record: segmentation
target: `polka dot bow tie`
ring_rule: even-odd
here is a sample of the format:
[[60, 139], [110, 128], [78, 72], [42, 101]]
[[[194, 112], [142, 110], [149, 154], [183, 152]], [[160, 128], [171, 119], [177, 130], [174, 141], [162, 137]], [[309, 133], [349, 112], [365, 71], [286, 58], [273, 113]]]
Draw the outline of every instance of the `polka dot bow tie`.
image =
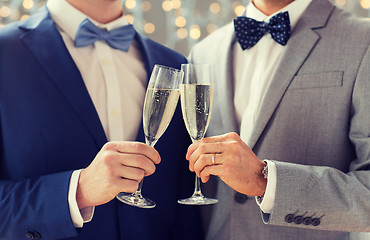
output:
[[127, 52], [133, 39], [134, 39], [136, 32], [132, 25], [127, 25], [110, 31], [102, 30], [97, 27], [89, 20], [85, 19], [80, 25], [76, 34], [75, 41], [75, 47], [84, 47], [92, 44], [96, 41], [104, 41], [112, 48]]
[[239, 17], [236, 19], [234, 19], [234, 23], [236, 38], [240, 44], [243, 50], [248, 49], [254, 46], [265, 34], [269, 32], [274, 40], [278, 43], [282, 45], [286, 45], [290, 36], [291, 30], [289, 16], [288, 12], [284, 12], [278, 14], [271, 18], [268, 23], [264, 22], [257, 21], [253, 19], [246, 17]]

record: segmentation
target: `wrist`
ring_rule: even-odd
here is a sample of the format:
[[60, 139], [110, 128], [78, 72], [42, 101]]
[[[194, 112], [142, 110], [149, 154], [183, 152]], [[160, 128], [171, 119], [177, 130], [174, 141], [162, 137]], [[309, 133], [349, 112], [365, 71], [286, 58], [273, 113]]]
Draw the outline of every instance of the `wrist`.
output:
[[265, 192], [263, 196], [260, 196], [256, 197], [256, 201], [260, 208], [263, 213], [271, 213], [275, 203], [276, 183], [276, 166], [274, 162], [270, 160], [263, 160], [267, 163], [268, 167], [268, 179]]
[[87, 207], [92, 206], [89, 202], [88, 198], [85, 195], [83, 187], [84, 177], [84, 170], [82, 170], [79, 177], [76, 194], [76, 201], [79, 208], [80, 209], [86, 208]]
[[259, 196], [261, 199], [264, 195], [266, 190], [267, 184], [267, 180], [268, 172], [267, 163], [265, 162], [260, 162], [262, 163], [260, 169], [259, 168], [258, 181], [258, 185], [259, 193], [261, 193], [256, 196]]

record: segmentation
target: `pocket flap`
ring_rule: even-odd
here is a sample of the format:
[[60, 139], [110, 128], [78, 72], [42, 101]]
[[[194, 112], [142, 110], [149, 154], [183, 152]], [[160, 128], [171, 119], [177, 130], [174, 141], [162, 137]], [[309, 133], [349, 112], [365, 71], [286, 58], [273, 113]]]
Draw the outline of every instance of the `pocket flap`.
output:
[[303, 74], [295, 76], [289, 87], [291, 89], [313, 88], [318, 88], [333, 87], [342, 86], [343, 82], [343, 73], [342, 71], [339, 71], [335, 72], [313, 73], [307, 74]]

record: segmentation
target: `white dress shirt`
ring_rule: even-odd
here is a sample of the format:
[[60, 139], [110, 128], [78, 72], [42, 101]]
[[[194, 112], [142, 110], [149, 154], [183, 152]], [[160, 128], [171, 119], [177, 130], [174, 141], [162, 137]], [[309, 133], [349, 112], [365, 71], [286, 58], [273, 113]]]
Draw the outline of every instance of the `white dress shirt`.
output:
[[[240, 135], [242, 140], [248, 145], [252, 132], [254, 128], [264, 95], [276, 70], [280, 60], [286, 48], [274, 41], [268, 32], [259, 41], [256, 45], [249, 49], [243, 51], [239, 43], [235, 43], [233, 48], [234, 64], [234, 90], [235, 88], [234, 104], [237, 120], [240, 127]], [[269, 16], [267, 16], [257, 9], [251, 1], [246, 8], [246, 16], [255, 20], [267, 22], [274, 16], [279, 13], [288, 11], [292, 30], [312, 0], [295, 0], [284, 8]], [[274, 203], [276, 187], [276, 168], [274, 163], [267, 160], [268, 168], [268, 175], [266, 191], [262, 202], [257, 201], [262, 211], [266, 213], [271, 213]]]
[[[106, 135], [108, 141], [133, 141], [136, 137], [142, 116], [142, 110], [146, 87], [147, 75], [138, 44], [134, 39], [128, 52], [110, 48], [104, 41], [98, 41], [89, 46], [78, 48], [74, 47], [74, 40], [80, 23], [88, 17], [70, 4], [65, 0], [48, 0], [47, 7], [63, 39], [66, 46], [81, 74], [84, 82], [97, 112]], [[76, 200], [76, 192], [80, 170], [73, 172], [70, 180], [69, 201], [71, 214], [75, 227], [82, 227], [84, 222], [90, 221], [92, 217], [94, 208], [80, 209], [79, 211]], [[111, 30], [129, 24], [123, 15], [122, 17], [106, 24], [101, 24], [89, 18], [96, 26], [102, 29]]]

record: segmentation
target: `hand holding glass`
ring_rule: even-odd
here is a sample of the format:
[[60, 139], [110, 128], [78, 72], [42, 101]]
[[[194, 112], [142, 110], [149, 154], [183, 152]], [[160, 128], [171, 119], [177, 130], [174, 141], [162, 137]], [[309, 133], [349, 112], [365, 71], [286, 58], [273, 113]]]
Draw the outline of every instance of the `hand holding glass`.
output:
[[[210, 119], [212, 106], [212, 95], [211, 70], [209, 64], [182, 64], [181, 68], [184, 72], [184, 77], [183, 82], [180, 87], [181, 95], [181, 105], [184, 121], [188, 132], [193, 142], [203, 139], [208, 127]], [[200, 184], [200, 179], [195, 175], [195, 187], [193, 195], [189, 198], [180, 200], [177, 203], [191, 205], [203, 205], [214, 204], [218, 202], [218, 200], [204, 197], [201, 191]]]
[[[155, 144], [165, 131], [171, 120], [177, 105], [179, 96], [180, 95], [179, 86], [183, 77], [183, 72], [179, 70], [164, 66], [159, 65], [155, 65], [150, 78], [146, 93], [143, 111], [143, 126], [147, 145], [154, 147]], [[138, 190], [134, 193], [119, 193], [116, 198], [129, 205], [130, 205], [142, 208], [153, 208], [156, 204], [151, 200], [142, 196], [141, 191], [143, 181], [141, 181], [139, 185]]]

